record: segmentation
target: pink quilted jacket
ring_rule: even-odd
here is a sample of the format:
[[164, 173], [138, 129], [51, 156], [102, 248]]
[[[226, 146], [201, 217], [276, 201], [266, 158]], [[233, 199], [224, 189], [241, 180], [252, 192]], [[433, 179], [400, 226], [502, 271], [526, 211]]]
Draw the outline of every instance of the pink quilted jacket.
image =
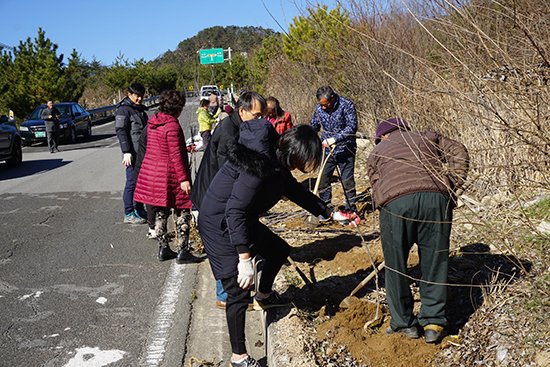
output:
[[175, 117], [159, 112], [150, 118], [148, 122], [148, 131], [146, 152], [138, 178], [134, 195], [135, 201], [156, 206], [181, 209], [189, 209], [193, 206], [188, 195], [181, 190], [180, 184], [184, 181], [191, 181], [188, 158], [183, 131], [178, 121]]

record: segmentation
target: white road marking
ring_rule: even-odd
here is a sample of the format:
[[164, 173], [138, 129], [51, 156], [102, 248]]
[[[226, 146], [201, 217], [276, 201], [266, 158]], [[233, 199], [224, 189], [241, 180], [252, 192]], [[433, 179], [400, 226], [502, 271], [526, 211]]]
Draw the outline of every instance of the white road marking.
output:
[[165, 356], [165, 350], [169, 337], [171, 327], [173, 323], [173, 316], [175, 312], [176, 306], [184, 275], [185, 266], [176, 264], [174, 261], [169, 270], [160, 298], [160, 302], [155, 311], [155, 320], [150, 335], [152, 335], [149, 341], [144, 358], [144, 364], [149, 367], [156, 366], [160, 366]]
[[99, 297], [96, 301], [96, 302], [101, 304], [104, 305], [107, 301], [108, 300], [104, 297]]
[[77, 354], [66, 364], [62, 367], [101, 367], [106, 366], [119, 360], [123, 358], [126, 352], [118, 350], [103, 351], [98, 348], [82, 347], [84, 348], [77, 348], [76, 350]]

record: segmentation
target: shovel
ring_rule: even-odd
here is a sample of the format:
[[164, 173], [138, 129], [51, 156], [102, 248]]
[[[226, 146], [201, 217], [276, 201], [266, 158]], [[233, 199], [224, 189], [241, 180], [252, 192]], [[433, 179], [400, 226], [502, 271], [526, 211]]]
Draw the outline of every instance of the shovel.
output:
[[[336, 147], [336, 145], [334, 145], [329, 154], [325, 157], [323, 157], [322, 163], [320, 167], [318, 175], [314, 188], [313, 194], [317, 196], [318, 194], [320, 182], [324, 169], [329, 159], [333, 152]], [[318, 225], [319, 221], [318, 217], [310, 214], [306, 218], [304, 222], [305, 222], [306, 226], [311, 227], [309, 228], [314, 228]], [[323, 156], [324, 156], [325, 147], [324, 149], [323, 147]]]
[[380, 265], [375, 269], [358, 285], [356, 287], [350, 294], [350, 295], [343, 300], [342, 301], [339, 306], [341, 308], [349, 308], [353, 302], [360, 300], [358, 298], [353, 295], [356, 293], [364, 286], [380, 271], [385, 267], [385, 261], [381, 262], [383, 263], [378, 264]]

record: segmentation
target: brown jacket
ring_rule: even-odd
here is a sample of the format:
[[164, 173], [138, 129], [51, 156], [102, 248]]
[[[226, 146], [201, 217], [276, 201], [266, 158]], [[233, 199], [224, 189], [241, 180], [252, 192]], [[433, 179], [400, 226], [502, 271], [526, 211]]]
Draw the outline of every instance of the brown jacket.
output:
[[372, 150], [368, 158], [368, 173], [372, 188], [375, 202], [377, 206], [383, 206], [394, 199], [408, 194], [420, 192], [439, 192], [449, 196], [465, 182], [469, 165], [469, 159], [467, 149], [463, 144], [443, 136], [436, 132], [414, 132], [406, 130], [397, 130], [392, 132]]

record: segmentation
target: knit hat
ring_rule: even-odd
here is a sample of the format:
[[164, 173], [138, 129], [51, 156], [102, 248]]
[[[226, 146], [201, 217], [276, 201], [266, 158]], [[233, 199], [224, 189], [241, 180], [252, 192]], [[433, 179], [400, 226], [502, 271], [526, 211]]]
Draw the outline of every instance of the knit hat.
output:
[[397, 129], [410, 130], [408, 125], [405, 120], [398, 118], [391, 118], [380, 123], [376, 129], [375, 144], [380, 143], [382, 134], [383, 136]]
[[234, 109], [229, 105], [227, 105], [224, 107], [224, 111], [228, 114], [231, 114], [232, 113]]

